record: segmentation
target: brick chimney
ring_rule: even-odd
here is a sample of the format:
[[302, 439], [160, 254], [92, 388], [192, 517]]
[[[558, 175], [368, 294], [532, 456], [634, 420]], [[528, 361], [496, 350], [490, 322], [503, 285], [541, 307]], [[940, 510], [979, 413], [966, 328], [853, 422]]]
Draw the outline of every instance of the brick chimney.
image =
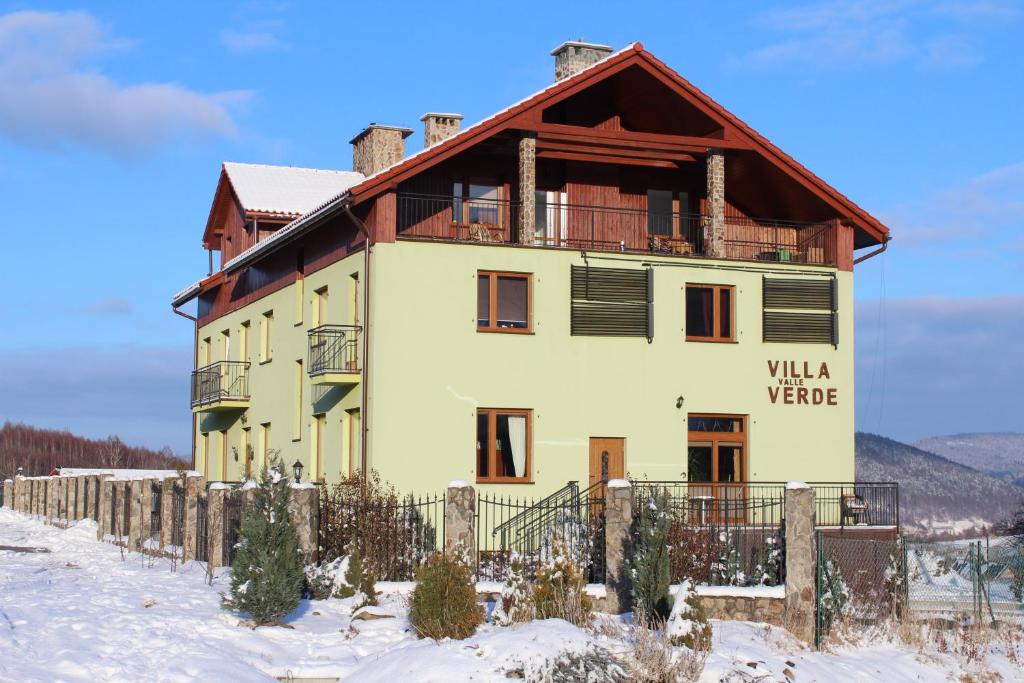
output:
[[582, 40], [576, 41], [568, 41], [555, 48], [551, 53], [555, 58], [555, 81], [560, 81], [573, 75], [599, 61], [609, 56], [613, 49], [609, 46], [584, 42]]
[[365, 176], [369, 176], [383, 169], [400, 161], [404, 156], [404, 139], [413, 133], [412, 129], [375, 123], [374, 122], [349, 141], [353, 146], [353, 170], [361, 173]]
[[438, 113], [428, 112], [423, 115], [420, 120], [424, 123], [424, 148], [429, 147], [453, 135], [458, 132], [461, 120], [464, 118], [461, 114], [447, 113]]

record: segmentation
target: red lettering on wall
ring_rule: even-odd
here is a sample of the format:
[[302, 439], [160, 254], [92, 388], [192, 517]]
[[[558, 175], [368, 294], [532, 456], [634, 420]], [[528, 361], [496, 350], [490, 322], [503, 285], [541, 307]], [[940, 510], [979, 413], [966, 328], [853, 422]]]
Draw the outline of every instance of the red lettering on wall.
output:
[[776, 377], [779, 365], [779, 361], [774, 361], [769, 360], [768, 365], [770, 373], [773, 378]]
[[804, 387], [797, 388], [797, 403], [806, 405], [808, 402], [808, 389]]
[[768, 390], [771, 401], [774, 405], [777, 401], [780, 389], [776, 387], [770, 387], [769, 385]]
[[827, 405], [838, 405], [837, 394], [837, 388], [828, 388], [827, 391]]

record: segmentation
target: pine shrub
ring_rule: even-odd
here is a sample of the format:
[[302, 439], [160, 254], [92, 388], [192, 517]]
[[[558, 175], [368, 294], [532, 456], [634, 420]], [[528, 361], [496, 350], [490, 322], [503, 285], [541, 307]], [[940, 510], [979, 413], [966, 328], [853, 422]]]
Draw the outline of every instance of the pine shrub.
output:
[[678, 585], [674, 604], [666, 626], [666, 633], [672, 645], [677, 646], [683, 646], [695, 651], [706, 651], [710, 649], [712, 630], [699, 597], [691, 581], [687, 579]]
[[417, 572], [417, 583], [410, 597], [410, 623], [419, 637], [436, 639], [449, 638], [460, 640], [470, 637], [484, 620], [483, 608], [476, 603], [476, 592], [471, 568], [458, 552], [448, 554], [437, 552], [430, 556]]
[[375, 587], [375, 579], [369, 567], [363, 561], [361, 555], [357, 549], [350, 554], [344, 576], [345, 580], [338, 592], [339, 597], [345, 598], [356, 596], [357, 598], [354, 609], [378, 604], [378, 594]]
[[231, 595], [222, 601], [225, 607], [249, 614], [256, 625], [277, 624], [298, 606], [304, 587], [304, 571], [298, 536], [292, 524], [288, 509], [291, 494], [288, 479], [280, 474], [279, 462], [263, 472], [260, 485], [256, 488], [251, 504], [246, 507], [239, 534], [239, 542], [231, 572]]
[[579, 626], [588, 625], [592, 610], [592, 602], [585, 591], [586, 580], [580, 569], [573, 563], [569, 550], [569, 545], [561, 533], [556, 531], [550, 538], [550, 550], [537, 572], [533, 588], [533, 600], [536, 617], [540, 619], [560, 618]]
[[491, 618], [492, 623], [502, 626], [525, 622], [532, 620], [534, 611], [530, 586], [525, 577], [523, 558], [517, 553], [513, 552], [509, 566], [509, 576], [502, 588], [501, 594]]
[[631, 568], [633, 584], [632, 591], [634, 614], [638, 620], [649, 622], [666, 620], [671, 612], [668, 539], [671, 520], [669, 511], [670, 505], [668, 491], [661, 490], [652, 494], [648, 501], [641, 507], [637, 543]]

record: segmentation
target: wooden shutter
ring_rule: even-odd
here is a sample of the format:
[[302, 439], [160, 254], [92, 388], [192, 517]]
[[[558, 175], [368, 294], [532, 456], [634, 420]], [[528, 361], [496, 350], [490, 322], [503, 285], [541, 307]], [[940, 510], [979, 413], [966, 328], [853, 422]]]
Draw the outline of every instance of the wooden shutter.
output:
[[763, 277], [763, 342], [803, 343], [820, 343], [838, 345], [838, 301], [837, 280], [833, 278], [809, 279], [767, 277]]
[[571, 334], [575, 336], [636, 336], [651, 339], [653, 335], [653, 271], [649, 269], [598, 268], [586, 266], [571, 266]]

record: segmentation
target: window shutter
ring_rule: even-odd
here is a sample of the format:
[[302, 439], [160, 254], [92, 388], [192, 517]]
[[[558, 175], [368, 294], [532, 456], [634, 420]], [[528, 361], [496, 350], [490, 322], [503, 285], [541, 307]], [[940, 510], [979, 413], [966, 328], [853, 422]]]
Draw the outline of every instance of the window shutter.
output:
[[770, 277], [764, 276], [763, 281], [763, 342], [803, 343], [821, 343], [838, 346], [838, 292], [836, 279], [803, 279]]
[[653, 335], [653, 275], [651, 269], [596, 268], [587, 266], [571, 266], [571, 334], [575, 336], [636, 336], [651, 339]]

